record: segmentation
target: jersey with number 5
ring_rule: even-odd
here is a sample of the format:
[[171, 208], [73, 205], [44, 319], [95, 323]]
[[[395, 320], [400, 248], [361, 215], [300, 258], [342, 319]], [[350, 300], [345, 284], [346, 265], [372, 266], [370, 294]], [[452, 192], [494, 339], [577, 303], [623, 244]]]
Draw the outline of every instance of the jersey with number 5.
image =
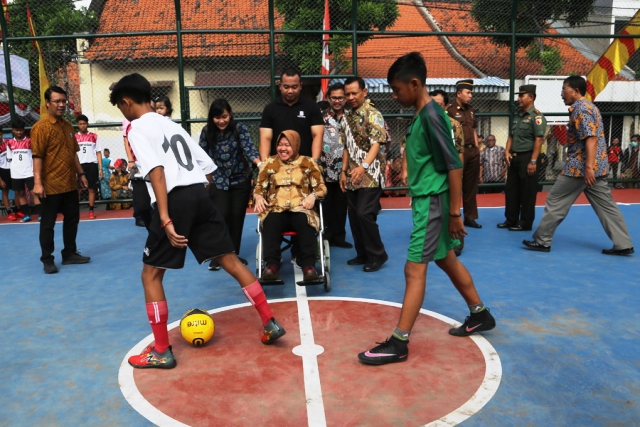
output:
[[82, 164], [91, 163], [97, 163], [97, 153], [101, 151], [99, 143], [97, 134], [90, 132], [85, 133], [87, 134], [82, 134], [79, 132], [75, 134], [80, 150], [77, 154], [79, 158], [79, 162]]
[[21, 140], [17, 140], [14, 138], [7, 140], [7, 160], [10, 161], [10, 171], [12, 179], [22, 179], [34, 177], [33, 170], [32, 152], [30, 138], [26, 137]]
[[[168, 194], [173, 188], [208, 182], [205, 174], [211, 174], [216, 168], [215, 163], [181, 126], [154, 112], [149, 112], [132, 122], [128, 138], [133, 150], [136, 154], [142, 175], [146, 181], [150, 182], [149, 173], [157, 167], [163, 167]], [[152, 203], [155, 203], [156, 198], [150, 185], [148, 185]]]

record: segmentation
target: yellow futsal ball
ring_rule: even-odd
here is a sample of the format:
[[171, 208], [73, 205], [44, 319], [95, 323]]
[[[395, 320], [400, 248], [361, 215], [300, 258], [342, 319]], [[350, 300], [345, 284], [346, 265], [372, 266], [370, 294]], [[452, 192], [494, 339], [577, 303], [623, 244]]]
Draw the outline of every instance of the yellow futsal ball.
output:
[[210, 340], [214, 333], [214, 322], [210, 314], [203, 310], [195, 308], [197, 309], [192, 309], [185, 313], [180, 322], [180, 331], [184, 339], [195, 346], [201, 346]]

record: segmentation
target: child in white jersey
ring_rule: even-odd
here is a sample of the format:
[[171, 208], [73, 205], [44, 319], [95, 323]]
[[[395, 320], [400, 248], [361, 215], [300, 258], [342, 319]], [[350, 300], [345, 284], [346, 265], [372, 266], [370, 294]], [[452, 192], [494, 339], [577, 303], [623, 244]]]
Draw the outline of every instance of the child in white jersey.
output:
[[10, 169], [10, 164], [7, 159], [7, 150], [8, 140], [3, 139], [0, 143], [0, 191], [2, 194], [2, 203], [6, 211], [10, 221], [15, 221], [17, 218], [11, 207], [9, 199], [9, 193], [12, 188]]
[[[75, 136], [80, 149], [77, 154], [82, 168], [89, 184], [88, 188], [89, 208], [89, 219], [96, 219], [94, 211], [96, 192], [96, 188], [99, 182], [103, 178], [101, 150], [97, 134], [88, 131], [88, 118], [84, 114], [77, 117], [77, 126], [79, 131]], [[78, 192], [82, 192], [81, 188]]]
[[[12, 130], [13, 138], [6, 141], [7, 147], [7, 159], [10, 163], [10, 169], [12, 185], [15, 195], [16, 206], [19, 206], [19, 211], [15, 216], [19, 217], [21, 222], [27, 222], [31, 221], [29, 207], [27, 200], [25, 186], [30, 192], [34, 187], [34, 181], [33, 164], [31, 142], [30, 138], [26, 136], [25, 125], [24, 121], [17, 116], [12, 123]], [[32, 193], [35, 209], [40, 220], [40, 201], [36, 195]]]
[[131, 146], [136, 155], [142, 175], [148, 183], [152, 203], [154, 207], [143, 259], [142, 279], [148, 317], [156, 341], [140, 354], [129, 358], [128, 363], [135, 368], [172, 368], [177, 365], [169, 342], [167, 327], [168, 309], [162, 281], [166, 270], [183, 268], [187, 245], [200, 264], [217, 259], [222, 268], [234, 277], [242, 287], [246, 296], [258, 311], [263, 324], [261, 340], [264, 344], [271, 344], [284, 335], [285, 331], [273, 317], [263, 291], [257, 279], [240, 261], [234, 251], [234, 246], [226, 227], [224, 219], [212, 202], [205, 184], [210, 185], [212, 173], [216, 167], [212, 160], [181, 126], [154, 113], [150, 105], [151, 85], [141, 74], [132, 74], [122, 78], [115, 86], [110, 96], [110, 102], [118, 107], [125, 117], [133, 123], [128, 135]]

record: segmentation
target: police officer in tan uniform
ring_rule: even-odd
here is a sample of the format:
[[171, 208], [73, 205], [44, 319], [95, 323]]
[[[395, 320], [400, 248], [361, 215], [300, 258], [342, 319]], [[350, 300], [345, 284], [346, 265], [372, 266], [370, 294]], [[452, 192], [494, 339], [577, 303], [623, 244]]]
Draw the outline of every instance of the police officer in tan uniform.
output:
[[540, 154], [546, 129], [546, 120], [540, 111], [535, 108], [534, 103], [536, 96], [536, 85], [522, 85], [517, 93], [518, 97], [518, 109], [512, 123], [506, 147], [505, 158], [508, 166], [505, 190], [505, 213], [506, 221], [497, 225], [498, 228], [507, 228], [511, 231], [526, 231], [531, 230], [535, 216], [535, 206], [538, 187], [538, 176], [537, 161]]
[[469, 104], [472, 98], [473, 85], [473, 79], [461, 80], [456, 83], [456, 100], [448, 106], [446, 110], [449, 116], [460, 122], [463, 131], [464, 139], [464, 163], [462, 188], [463, 194], [464, 226], [475, 228], [483, 227], [475, 221], [478, 217], [478, 213], [476, 197], [478, 189], [479, 177], [479, 158], [478, 137], [476, 129], [477, 123], [474, 108]]

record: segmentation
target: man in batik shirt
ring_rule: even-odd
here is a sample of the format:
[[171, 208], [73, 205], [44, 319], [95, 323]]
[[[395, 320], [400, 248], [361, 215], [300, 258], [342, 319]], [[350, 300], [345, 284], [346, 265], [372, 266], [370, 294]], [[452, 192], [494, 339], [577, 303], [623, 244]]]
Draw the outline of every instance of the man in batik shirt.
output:
[[350, 265], [364, 265], [363, 270], [367, 272], [377, 271], [387, 261], [388, 257], [381, 239], [377, 221], [377, 215], [380, 209], [380, 199], [384, 182], [385, 164], [380, 145], [386, 143], [387, 139], [382, 114], [366, 99], [367, 91], [363, 78], [353, 77], [345, 80], [345, 96], [352, 109], [345, 116], [343, 124], [345, 147], [343, 158], [343, 167], [340, 183], [341, 189], [347, 193], [348, 214], [357, 255], [346, 263]]
[[323, 137], [321, 161], [323, 168], [323, 176], [327, 189], [327, 193], [323, 201], [323, 210], [325, 229], [325, 239], [329, 241], [329, 245], [344, 248], [353, 248], [352, 244], [346, 241], [347, 196], [340, 188], [340, 176], [342, 172], [344, 147], [342, 125], [344, 118], [345, 95], [343, 83], [336, 83], [328, 88], [326, 96], [330, 107], [325, 110], [323, 115], [325, 126]]

